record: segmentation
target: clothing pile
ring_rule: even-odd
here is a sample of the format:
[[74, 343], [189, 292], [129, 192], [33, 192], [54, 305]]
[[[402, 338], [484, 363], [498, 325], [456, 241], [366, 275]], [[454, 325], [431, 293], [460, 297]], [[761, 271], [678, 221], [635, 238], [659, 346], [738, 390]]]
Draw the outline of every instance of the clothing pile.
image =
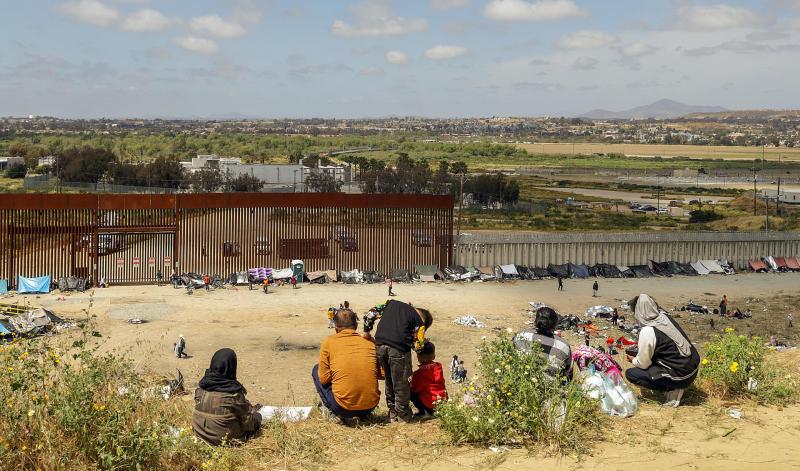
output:
[[597, 306], [593, 306], [587, 309], [586, 316], [590, 318], [611, 318], [614, 310], [612, 307], [608, 306], [599, 305]]
[[461, 316], [455, 319], [454, 322], [455, 324], [464, 326], [469, 327], [480, 328], [484, 328], [485, 324], [479, 321], [476, 317], [468, 315], [464, 315], [466, 316]]

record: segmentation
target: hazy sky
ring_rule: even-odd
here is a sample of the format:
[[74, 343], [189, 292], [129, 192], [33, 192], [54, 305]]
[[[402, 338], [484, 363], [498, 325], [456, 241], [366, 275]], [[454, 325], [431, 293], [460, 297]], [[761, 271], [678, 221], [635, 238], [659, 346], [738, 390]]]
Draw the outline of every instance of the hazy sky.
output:
[[258, 117], [369, 117], [411, 115], [438, 117], [577, 114], [595, 108], [624, 109], [664, 98], [731, 108], [800, 108], [800, 0], [535, 0], [0, 0], [2, 15], [0, 62], [0, 115], [53, 115], [67, 117], [200, 117], [235, 113]]

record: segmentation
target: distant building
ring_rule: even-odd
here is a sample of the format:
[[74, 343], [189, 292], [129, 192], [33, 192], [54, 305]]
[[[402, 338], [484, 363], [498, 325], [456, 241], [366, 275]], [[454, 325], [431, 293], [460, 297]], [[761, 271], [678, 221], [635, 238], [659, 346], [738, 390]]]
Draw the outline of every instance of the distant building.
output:
[[20, 164], [25, 164], [25, 160], [24, 157], [8, 156], [6, 157], [0, 157], [0, 170], [6, 170], [15, 165]]
[[51, 155], [51, 156], [42, 157], [38, 159], [38, 166], [54, 166], [56, 162], [56, 157]]
[[339, 181], [345, 183], [350, 181], [350, 168], [342, 166], [330, 166], [308, 167], [298, 164], [244, 164], [240, 158], [227, 158], [211, 154], [209, 155], [199, 155], [190, 162], [181, 163], [188, 171], [193, 172], [205, 168], [218, 168], [222, 173], [235, 178], [245, 174], [255, 177], [264, 182], [267, 187], [281, 186], [286, 187], [291, 186], [295, 188], [303, 184], [308, 176], [313, 173], [324, 172]]
[[800, 192], [793, 191], [789, 191], [781, 190], [780, 195], [778, 195], [778, 190], [766, 189], [762, 191], [762, 196], [772, 199], [778, 198], [778, 201], [789, 204], [800, 204]]

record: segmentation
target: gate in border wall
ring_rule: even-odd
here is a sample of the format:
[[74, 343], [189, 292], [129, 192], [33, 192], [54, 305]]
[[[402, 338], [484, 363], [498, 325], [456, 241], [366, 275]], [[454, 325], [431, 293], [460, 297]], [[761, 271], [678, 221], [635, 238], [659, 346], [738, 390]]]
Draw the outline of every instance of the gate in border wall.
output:
[[451, 265], [452, 261], [453, 198], [449, 196], [411, 195], [287, 194], [239, 193], [233, 194], [126, 195], [68, 195], [34, 194], [0, 196], [0, 278], [7, 277], [11, 286], [16, 286], [17, 275], [30, 276], [50, 275], [56, 280], [65, 276], [104, 278], [110, 283], [137, 284], [152, 282], [159, 268], [167, 279], [173, 270], [223, 275], [256, 267], [286, 268], [294, 258], [304, 260], [307, 271], [326, 270], [373, 270], [388, 273], [394, 269], [412, 270], [415, 264]]

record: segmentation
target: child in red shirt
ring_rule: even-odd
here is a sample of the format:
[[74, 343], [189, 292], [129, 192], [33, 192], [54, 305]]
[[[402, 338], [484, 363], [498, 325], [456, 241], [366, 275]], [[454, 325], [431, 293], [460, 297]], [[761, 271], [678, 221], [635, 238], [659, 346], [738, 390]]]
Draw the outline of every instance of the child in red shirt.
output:
[[417, 358], [419, 363], [419, 367], [413, 374], [411, 380], [411, 401], [419, 411], [416, 416], [420, 418], [429, 418], [433, 413], [437, 401], [444, 400], [448, 398], [442, 364], [435, 361], [435, 346], [431, 341], [426, 341], [423, 347], [417, 354]]

